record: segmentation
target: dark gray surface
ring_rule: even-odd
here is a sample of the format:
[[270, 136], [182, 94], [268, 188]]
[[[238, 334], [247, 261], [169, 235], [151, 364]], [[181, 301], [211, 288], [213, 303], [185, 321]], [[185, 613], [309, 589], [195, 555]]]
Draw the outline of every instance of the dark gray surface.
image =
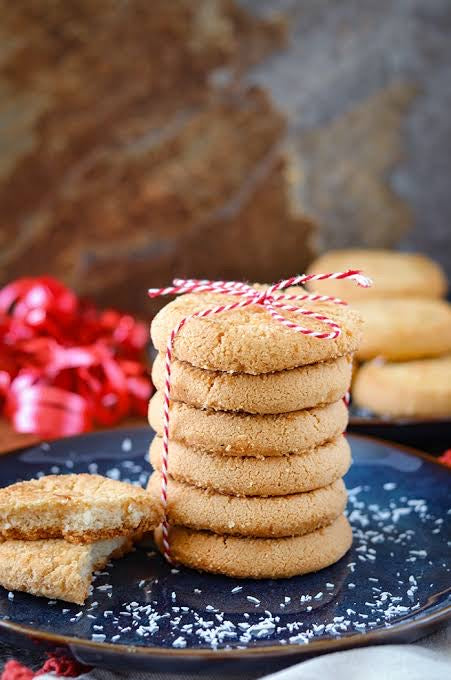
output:
[[[289, 148], [294, 151], [299, 165], [296, 187], [299, 200], [322, 221], [321, 246], [325, 248], [353, 245], [396, 245], [429, 253], [451, 271], [451, 13], [450, 0], [377, 0], [239, 0], [242, 6], [259, 13], [277, 11], [287, 19], [291, 35], [289, 50], [265, 60], [251, 75], [251, 79], [270, 89], [276, 104], [289, 116], [291, 129]], [[321, 148], [320, 139], [326, 139], [327, 153]]]
[[0, 642], [0, 670], [2, 670], [7, 662], [12, 659], [16, 659], [36, 672], [42, 666], [46, 659], [46, 655], [42, 652], [29, 650], [24, 648], [18, 649], [12, 645]]

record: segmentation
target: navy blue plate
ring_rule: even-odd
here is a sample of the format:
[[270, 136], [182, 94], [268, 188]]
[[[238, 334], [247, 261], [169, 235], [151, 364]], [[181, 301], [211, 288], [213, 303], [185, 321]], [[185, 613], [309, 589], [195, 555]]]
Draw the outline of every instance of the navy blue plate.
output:
[[[243, 581], [198, 573], [184, 568], [172, 569], [150, 545], [116, 562], [95, 577], [92, 594], [84, 607], [0, 590], [0, 629], [4, 635], [21, 636], [22, 643], [32, 640], [48, 644], [68, 646], [78, 659], [86, 663], [127, 670], [156, 668], [179, 669], [199, 671], [203, 665], [246, 664], [256, 670], [260, 661], [266, 669], [290, 664], [303, 655], [389, 641], [411, 641], [428, 632], [451, 614], [449, 510], [450, 472], [442, 466], [389, 443], [350, 435], [354, 463], [345, 480], [350, 494], [348, 513], [354, 532], [354, 546], [339, 563], [316, 574], [279, 581]], [[152, 434], [148, 428], [105, 432], [61, 440], [7, 454], [0, 458], [0, 486], [49, 473], [94, 472], [144, 485], [151, 469], [146, 457]]]
[[443, 419], [433, 418], [423, 419], [415, 418], [405, 419], [376, 416], [366, 411], [358, 409], [351, 404], [349, 415], [348, 432], [386, 439], [390, 441], [405, 445], [415, 442], [415, 447], [437, 455], [443, 454], [448, 447], [451, 440], [451, 419]]

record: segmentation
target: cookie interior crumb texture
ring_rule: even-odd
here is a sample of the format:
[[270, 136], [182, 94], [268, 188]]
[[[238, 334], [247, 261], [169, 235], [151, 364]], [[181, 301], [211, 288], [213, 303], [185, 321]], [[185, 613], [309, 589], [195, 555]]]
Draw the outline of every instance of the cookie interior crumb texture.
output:
[[[354, 550], [331, 569], [321, 572], [313, 579], [282, 580], [270, 586], [250, 580], [206, 579], [190, 555], [192, 566], [200, 572], [185, 572], [181, 566], [165, 565], [152, 549], [141, 548], [124, 563], [96, 566], [85, 607], [71, 607], [55, 601], [55, 590], [42, 593], [54, 599], [37, 601], [13, 592], [3, 591], [2, 619], [13, 618], [16, 605], [21, 608], [26, 605], [30, 622], [38, 628], [51, 617], [66, 633], [85, 639], [129, 646], [198, 647], [200, 641], [206, 649], [239, 648], [263, 644], [308, 644], [343, 636], [358, 636], [374, 629], [384, 631], [410, 621], [420, 612], [426, 615], [439, 607], [447, 607], [442, 583], [451, 569], [443, 558], [436, 560], [446, 542], [447, 518], [446, 472], [433, 465], [423, 464], [436, 483], [422, 486], [423, 468], [378, 465], [379, 457], [395, 449], [378, 444], [372, 454], [363, 443], [363, 458], [356, 452], [360, 470], [351, 471], [347, 515], [353, 530]], [[142, 432], [132, 441], [125, 437], [123, 450], [137, 449], [130, 458], [90, 461], [81, 457], [75, 464], [78, 469], [102, 470], [105, 474], [143, 485], [147, 478], [141, 454], [147, 444]], [[61, 442], [41, 444], [43, 468], [47, 469]], [[222, 564], [231, 564], [230, 559], [221, 563], [216, 551], [210, 553], [210, 568], [221, 574]], [[57, 465], [63, 470], [73, 469], [74, 461], [68, 456]], [[15, 552], [6, 573], [14, 573], [15, 563], [25, 564]], [[290, 539], [244, 539], [270, 542], [276, 556], [278, 542]], [[226, 535], [214, 540], [213, 546], [233, 543]], [[181, 532], [206, 536], [210, 533], [181, 528]], [[239, 556], [247, 551], [237, 543], [236, 564], [240, 566]], [[205, 550], [197, 550], [198, 562], [205, 561]], [[396, 458], [399, 463], [405, 454], [399, 453]], [[301, 565], [290, 562], [297, 571]], [[95, 458], [96, 446], [90, 449]], [[296, 551], [297, 541], [290, 546]], [[319, 559], [314, 566], [320, 569]]]
[[68, 474], [66, 475], [50, 475], [34, 480], [16, 483], [0, 490], [0, 535], [5, 539], [11, 538], [29, 540], [48, 538], [61, 538], [76, 543], [88, 543], [105, 539], [142, 533], [154, 529], [160, 521], [162, 509], [158, 500], [153, 501], [144, 490], [133, 485], [94, 474]]
[[88, 596], [93, 573], [97, 569], [103, 568], [112, 557], [120, 557], [131, 549], [133, 543], [126, 537], [119, 537], [86, 545], [72, 544], [60, 539], [38, 540], [8, 540], [0, 544], [0, 584], [11, 591], [17, 590], [44, 597], [82, 604]]

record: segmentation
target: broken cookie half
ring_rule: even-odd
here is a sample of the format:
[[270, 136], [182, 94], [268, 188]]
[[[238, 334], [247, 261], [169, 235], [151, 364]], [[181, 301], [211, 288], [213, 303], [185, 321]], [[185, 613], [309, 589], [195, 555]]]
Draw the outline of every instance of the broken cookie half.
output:
[[82, 604], [88, 596], [94, 570], [103, 568], [111, 558], [117, 558], [132, 550], [133, 541], [125, 537], [119, 537], [87, 544], [72, 544], [60, 539], [28, 541], [22, 540], [10, 540], [0, 543], [0, 583], [5, 589], [22, 591], [35, 595]]
[[146, 491], [131, 484], [96, 475], [86, 474], [69, 474], [67, 475], [51, 475], [29, 481], [16, 483], [0, 490], [0, 537], [7, 539], [36, 540], [46, 538], [63, 538], [67, 541], [75, 543], [89, 543], [105, 539], [150, 531], [160, 523], [161, 509]]
[[83, 474], [51, 475], [40, 479], [17, 483], [0, 490], [0, 542], [0, 585], [10, 590], [18, 590], [51, 598], [82, 604], [88, 596], [94, 570], [103, 568], [111, 558], [120, 557], [131, 550], [135, 541], [158, 526], [161, 520], [161, 506], [143, 489], [130, 484], [95, 475]]

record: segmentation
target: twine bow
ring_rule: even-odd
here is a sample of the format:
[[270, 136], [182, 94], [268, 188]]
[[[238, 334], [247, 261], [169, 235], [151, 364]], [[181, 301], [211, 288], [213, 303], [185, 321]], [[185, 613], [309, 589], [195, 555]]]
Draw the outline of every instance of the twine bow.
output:
[[[263, 307], [275, 321], [296, 332], [323, 340], [333, 340], [341, 334], [341, 329], [338, 323], [324, 315], [289, 303], [306, 301], [311, 302], [327, 302], [345, 306], [346, 302], [338, 298], [324, 295], [304, 293], [300, 294], [285, 294], [280, 292], [290, 287], [304, 284], [311, 281], [319, 281], [329, 279], [341, 280], [346, 279], [352, 280], [362, 287], [370, 287], [373, 283], [358, 270], [348, 270], [343, 272], [320, 274], [298, 275], [271, 285], [263, 290], [258, 290], [245, 283], [229, 281], [215, 281], [191, 279], [174, 279], [173, 286], [148, 290], [149, 297], [154, 298], [167, 295], [195, 294], [208, 293], [230, 295], [241, 299], [234, 302], [200, 310], [181, 319], [171, 332], [167, 343], [165, 359], [165, 377], [163, 419], [163, 451], [161, 467], [161, 498], [164, 514], [162, 526], [162, 536], [164, 555], [168, 562], [172, 563], [169, 540], [169, 528], [167, 514], [167, 496], [168, 474], [171, 370], [174, 342], [179, 332], [188, 321], [197, 318], [202, 318], [254, 305]], [[280, 312], [289, 312], [312, 318], [324, 324], [329, 329], [324, 331], [316, 331], [298, 324], [284, 317]]]

